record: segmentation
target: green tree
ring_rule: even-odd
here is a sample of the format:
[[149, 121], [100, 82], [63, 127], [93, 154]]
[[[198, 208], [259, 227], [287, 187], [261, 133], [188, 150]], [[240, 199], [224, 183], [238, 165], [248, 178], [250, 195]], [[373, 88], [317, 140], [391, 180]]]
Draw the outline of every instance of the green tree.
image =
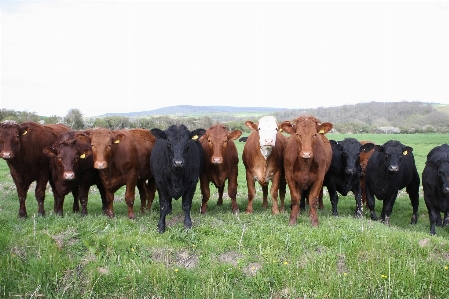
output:
[[75, 130], [80, 130], [85, 128], [85, 124], [83, 118], [83, 116], [79, 109], [72, 109], [70, 110], [69, 110], [67, 115], [63, 118], [63, 121], [66, 125]]

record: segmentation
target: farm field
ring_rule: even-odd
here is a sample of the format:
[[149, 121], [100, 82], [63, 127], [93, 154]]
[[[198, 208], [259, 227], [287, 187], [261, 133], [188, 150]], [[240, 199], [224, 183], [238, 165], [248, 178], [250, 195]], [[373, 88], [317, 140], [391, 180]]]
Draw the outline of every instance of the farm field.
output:
[[[37, 207], [32, 188], [28, 194], [27, 205], [28, 219], [18, 219], [19, 205], [14, 185], [5, 161], [0, 158], [0, 298], [449, 298], [449, 228], [436, 227], [436, 236], [430, 236], [428, 216], [421, 189], [418, 224], [409, 224], [412, 211], [409, 199], [404, 190], [400, 192], [392, 213], [389, 226], [370, 220], [368, 210], [364, 208], [364, 218], [354, 219], [355, 201], [353, 195], [339, 196], [339, 217], [332, 216], [330, 200], [325, 192], [323, 210], [319, 210], [319, 228], [311, 228], [307, 210], [301, 213], [295, 226], [288, 226], [290, 198], [287, 191], [286, 212], [272, 216], [270, 199], [268, 209], [262, 208], [261, 189], [258, 185], [253, 214], [246, 215], [247, 193], [244, 167], [241, 159], [244, 143], [236, 141], [240, 157], [237, 200], [241, 213], [231, 214], [230, 199], [225, 197], [223, 206], [216, 206], [217, 192], [212, 185], [207, 214], [200, 215], [201, 197], [198, 186], [193, 202], [192, 211], [193, 229], [184, 231], [181, 200], [173, 201], [173, 213], [167, 217], [167, 231], [163, 234], [158, 233], [159, 206], [157, 194], [151, 210], [133, 220], [128, 220], [123, 188], [117, 192], [114, 207], [116, 217], [111, 219], [102, 215], [100, 193], [92, 187], [88, 205], [89, 215], [83, 218], [70, 210], [74, 198], [70, 195], [65, 198], [64, 217], [54, 215], [52, 194], [48, 188], [45, 203], [46, 217], [37, 217]], [[362, 134], [357, 135], [327, 134], [328, 139], [340, 140], [350, 137], [382, 144], [393, 138], [413, 148], [416, 164], [421, 178], [427, 154], [434, 147], [448, 142], [449, 136], [441, 134], [387, 135]], [[383, 202], [376, 200], [376, 211], [379, 216]], [[140, 200], [135, 200], [135, 210], [140, 209]]]

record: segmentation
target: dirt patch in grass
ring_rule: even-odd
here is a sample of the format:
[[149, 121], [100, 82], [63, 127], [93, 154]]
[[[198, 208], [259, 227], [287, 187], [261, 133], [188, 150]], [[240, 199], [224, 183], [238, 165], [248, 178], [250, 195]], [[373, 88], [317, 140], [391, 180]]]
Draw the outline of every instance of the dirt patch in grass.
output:
[[177, 251], [171, 248], [165, 248], [163, 249], [154, 249], [151, 256], [152, 260], [156, 262], [163, 263], [167, 267], [171, 267], [176, 266], [183, 267], [187, 269], [192, 269], [197, 267], [199, 263], [199, 258], [194, 254], [190, 254], [187, 249], [181, 249]]
[[60, 233], [56, 235], [51, 235], [50, 233], [46, 232], [55, 242], [58, 248], [61, 249], [66, 245], [70, 246], [75, 244], [78, 240], [77, 235], [78, 237], [78, 234], [75, 228], [69, 228], [69, 229]]
[[231, 251], [223, 253], [218, 257], [218, 260], [222, 263], [229, 263], [233, 265], [233, 266], [237, 266], [238, 264], [238, 260], [244, 257], [242, 256], [244, 255], [234, 252], [235, 251]]
[[250, 263], [249, 265], [244, 268], [243, 267], [243, 272], [248, 276], [255, 276], [260, 269], [262, 268], [262, 264], [255, 262], [254, 263]]

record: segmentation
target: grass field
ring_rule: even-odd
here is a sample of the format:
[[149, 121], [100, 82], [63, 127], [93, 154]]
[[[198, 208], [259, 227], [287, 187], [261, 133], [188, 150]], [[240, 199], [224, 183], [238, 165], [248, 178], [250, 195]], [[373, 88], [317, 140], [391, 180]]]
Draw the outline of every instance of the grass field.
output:
[[[71, 212], [72, 196], [66, 196], [64, 218], [53, 214], [53, 199], [49, 189], [46, 198], [46, 217], [37, 217], [37, 206], [33, 192], [28, 193], [27, 205], [28, 219], [18, 219], [18, 201], [14, 185], [5, 162], [0, 159], [0, 297], [5, 298], [449, 298], [449, 228], [436, 228], [436, 236], [429, 236], [429, 220], [421, 191], [418, 225], [409, 225], [412, 209], [407, 194], [402, 190], [393, 210], [390, 227], [370, 220], [367, 208], [362, 219], [353, 218], [355, 203], [353, 196], [340, 197], [339, 217], [332, 216], [328, 195], [324, 199], [325, 209], [319, 211], [320, 227], [311, 228], [308, 212], [301, 213], [296, 226], [288, 226], [289, 211], [275, 216], [271, 215], [271, 209], [262, 209], [260, 187], [254, 202], [254, 214], [244, 214], [247, 202], [246, 184], [243, 165], [240, 160], [238, 198], [240, 213], [235, 215], [231, 211], [229, 198], [225, 198], [223, 206], [216, 206], [216, 189], [211, 187], [212, 195], [206, 215], [199, 215], [201, 196], [197, 190], [192, 209], [193, 229], [184, 231], [180, 200], [174, 202], [172, 215], [167, 216], [167, 231], [163, 234], [157, 233], [157, 226], [159, 205], [156, 198], [151, 211], [132, 220], [128, 220], [123, 188], [118, 191], [114, 205], [116, 217], [112, 219], [103, 216], [98, 192], [92, 188], [88, 206], [89, 215], [83, 218]], [[382, 144], [391, 138], [413, 147], [418, 171], [421, 176], [428, 150], [447, 141], [448, 135], [328, 135], [329, 139], [341, 140], [349, 136]], [[376, 213], [380, 214], [382, 202], [376, 200]], [[244, 143], [236, 142], [241, 156]], [[140, 202], [136, 201], [135, 210], [140, 209]], [[286, 206], [291, 203], [287, 195]]]

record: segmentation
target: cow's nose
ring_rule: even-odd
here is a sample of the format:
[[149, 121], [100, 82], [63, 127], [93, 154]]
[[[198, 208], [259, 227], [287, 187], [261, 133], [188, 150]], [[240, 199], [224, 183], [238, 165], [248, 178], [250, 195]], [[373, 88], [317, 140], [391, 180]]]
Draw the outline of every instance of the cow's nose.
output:
[[99, 169], [103, 169], [107, 168], [107, 164], [106, 161], [96, 161], [94, 164], [94, 168]]
[[222, 163], [222, 158], [220, 157], [212, 157], [212, 163], [218, 164]]
[[301, 153], [301, 157], [307, 159], [312, 158], [312, 152], [306, 151], [302, 151]]
[[346, 174], [354, 174], [355, 173], [355, 169], [353, 168], [346, 168]]
[[270, 145], [274, 145], [274, 140], [271, 138], [266, 138], [265, 140], [265, 144], [266, 146]]
[[445, 194], [449, 194], [449, 187], [445, 187], [443, 190], [444, 195]]
[[389, 170], [391, 172], [397, 172], [399, 170], [399, 166], [397, 165], [390, 165]]
[[173, 160], [173, 163], [174, 167], [182, 167], [184, 163], [183, 160]]
[[2, 158], [7, 159], [11, 158], [11, 152], [7, 151], [5, 151], [1, 152], [2, 156], [1, 154]]
[[64, 172], [63, 177], [66, 180], [71, 180], [75, 179], [75, 175], [73, 171], [66, 171], [68, 172]]

